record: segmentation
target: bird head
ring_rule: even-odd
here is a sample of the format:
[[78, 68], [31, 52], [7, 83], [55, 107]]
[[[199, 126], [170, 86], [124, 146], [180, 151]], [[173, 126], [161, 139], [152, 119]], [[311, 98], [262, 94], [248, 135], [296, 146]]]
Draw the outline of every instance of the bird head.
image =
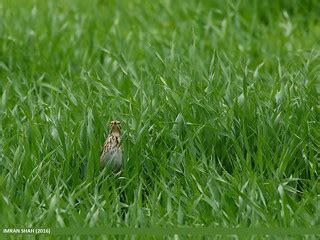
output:
[[110, 131], [109, 129], [109, 133], [116, 133], [120, 134], [121, 130], [121, 125], [120, 121], [114, 120], [110, 122], [109, 127]]

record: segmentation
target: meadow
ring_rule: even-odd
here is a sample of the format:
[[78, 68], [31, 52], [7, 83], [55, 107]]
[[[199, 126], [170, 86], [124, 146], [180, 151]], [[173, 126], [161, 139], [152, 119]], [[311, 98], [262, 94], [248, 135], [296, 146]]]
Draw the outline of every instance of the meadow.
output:
[[[320, 227], [320, 44], [320, 2], [311, 0], [275, 1], [195, 1], [153, 1], [59, 0], [53, 1], [23, 0], [19, 1], [1, 0], [0, 5], [0, 221], [0, 227], [158, 227], [182, 226], [239, 227]], [[122, 143], [125, 165], [120, 178], [99, 170], [99, 158], [109, 122], [114, 119], [121, 120], [123, 133]]]

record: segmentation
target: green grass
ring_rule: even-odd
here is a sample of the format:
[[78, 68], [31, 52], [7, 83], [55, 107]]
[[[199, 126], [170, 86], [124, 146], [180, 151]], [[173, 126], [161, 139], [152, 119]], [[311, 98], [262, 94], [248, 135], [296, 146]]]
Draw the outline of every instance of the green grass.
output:
[[[0, 90], [1, 94], [0, 129], [0, 227], [61, 227], [142, 226], [289, 227], [320, 227], [320, 186], [319, 182], [320, 152], [320, 24], [318, 15], [320, 8], [318, 1], [160, 1], [85, 1], [61, 0], [53, 1], [1, 0], [0, 5]], [[121, 179], [99, 173], [99, 156], [107, 129], [106, 124], [113, 119], [122, 120], [125, 167]]]

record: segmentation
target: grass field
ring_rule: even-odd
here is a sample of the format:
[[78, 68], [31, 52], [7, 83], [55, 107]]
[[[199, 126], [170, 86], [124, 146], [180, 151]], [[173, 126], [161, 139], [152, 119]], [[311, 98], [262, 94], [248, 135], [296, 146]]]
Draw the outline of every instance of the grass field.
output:
[[[320, 44], [320, 3], [316, 1], [181, 1], [102, 1], [58, 0], [54, 1], [0, 0], [0, 121], [0, 227], [126, 227], [205, 226], [226, 227], [320, 227]], [[99, 157], [107, 129], [106, 125], [112, 118], [122, 121], [125, 167], [121, 178], [99, 173]]]

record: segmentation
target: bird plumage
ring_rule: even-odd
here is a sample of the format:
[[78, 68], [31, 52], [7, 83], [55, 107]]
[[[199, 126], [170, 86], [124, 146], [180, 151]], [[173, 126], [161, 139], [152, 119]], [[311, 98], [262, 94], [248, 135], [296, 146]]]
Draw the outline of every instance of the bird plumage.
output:
[[111, 171], [119, 171], [121, 170], [123, 166], [122, 155], [122, 150], [120, 145], [121, 137], [121, 131], [120, 122], [118, 121], [112, 121], [111, 120], [109, 133], [104, 143], [104, 144], [100, 158], [100, 167], [101, 171], [104, 167], [108, 167]]

